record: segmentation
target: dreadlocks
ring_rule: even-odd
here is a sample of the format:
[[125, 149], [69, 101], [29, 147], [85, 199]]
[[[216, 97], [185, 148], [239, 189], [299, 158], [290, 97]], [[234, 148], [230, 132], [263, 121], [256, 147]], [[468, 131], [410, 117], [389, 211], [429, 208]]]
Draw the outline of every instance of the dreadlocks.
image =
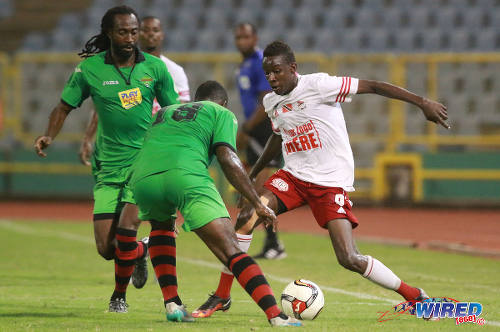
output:
[[110, 49], [110, 41], [106, 33], [113, 28], [114, 24], [114, 19], [115, 15], [123, 14], [127, 14], [134, 15], [137, 19], [139, 24], [139, 17], [135, 11], [135, 10], [128, 6], [123, 5], [121, 6], [117, 6], [110, 9], [106, 12], [101, 21], [101, 30], [100, 34], [94, 36], [89, 39], [85, 44], [84, 48], [78, 55], [83, 58], [87, 58], [92, 56], [98, 53]]

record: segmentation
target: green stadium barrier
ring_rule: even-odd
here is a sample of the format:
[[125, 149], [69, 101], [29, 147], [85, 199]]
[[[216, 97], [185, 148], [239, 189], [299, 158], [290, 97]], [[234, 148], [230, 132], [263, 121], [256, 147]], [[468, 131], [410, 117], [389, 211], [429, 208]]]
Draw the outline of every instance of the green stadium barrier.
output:
[[[433, 178], [432, 179], [426, 178], [423, 182], [423, 192], [424, 200], [430, 202], [438, 200], [441, 201], [479, 201], [488, 202], [500, 200], [500, 178], [499, 174], [500, 166], [500, 153], [431, 153], [422, 155], [423, 168], [427, 174], [431, 175], [431, 172], [446, 169], [449, 178], [445, 179]], [[452, 170], [457, 170], [456, 178], [452, 179], [454, 175]], [[470, 175], [466, 177], [477, 177], [474, 179], [465, 178], [465, 175]]]
[[[90, 167], [81, 165], [78, 159], [76, 148], [51, 148], [47, 152], [47, 158], [39, 158], [32, 150], [24, 149], [13, 151], [0, 151], [0, 196], [11, 197], [52, 198], [87, 199], [91, 199], [94, 182]], [[212, 177], [223, 198], [227, 204], [233, 204], [237, 201], [234, 188], [229, 184], [215, 159], [209, 170]]]
[[57, 198], [90, 199], [92, 196], [92, 190], [94, 182], [90, 172], [90, 168], [79, 164], [77, 154], [77, 150], [74, 148], [49, 149], [47, 158], [41, 159], [31, 150], [23, 149], [7, 152], [3, 152], [0, 162], [0, 170], [2, 175], [0, 183], [1, 196], [18, 197], [47, 198]]

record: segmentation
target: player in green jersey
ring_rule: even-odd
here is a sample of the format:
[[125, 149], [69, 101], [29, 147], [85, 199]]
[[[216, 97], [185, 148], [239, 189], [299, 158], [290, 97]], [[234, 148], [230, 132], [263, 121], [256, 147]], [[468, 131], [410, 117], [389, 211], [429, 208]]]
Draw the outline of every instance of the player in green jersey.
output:
[[[162, 45], [164, 37], [161, 21], [157, 17], [151, 16], [142, 17], [140, 24], [139, 43], [140, 48], [145, 52], [161, 59], [165, 64], [171, 75], [174, 82], [174, 86], [179, 95], [180, 102], [189, 102], [190, 100], [188, 79], [182, 67], [166, 57], [162, 53]], [[92, 156], [94, 138], [97, 128], [98, 119], [95, 111], [92, 111], [80, 148], [79, 155], [82, 164], [90, 166], [91, 154]], [[161, 107], [156, 101], [153, 105], [153, 116]]]
[[127, 182], [130, 167], [135, 159], [142, 145], [144, 136], [152, 121], [151, 108], [155, 97], [162, 106], [178, 103], [178, 96], [174, 89], [173, 81], [164, 63], [156, 57], [142, 52], [137, 47], [139, 32], [139, 20], [134, 10], [127, 6], [118, 6], [108, 10], [102, 19], [100, 34], [93, 37], [86, 43], [85, 48], [79, 55], [86, 59], [77, 66], [66, 84], [62, 93], [61, 100], [51, 113], [47, 130], [44, 135], [36, 138], [35, 147], [38, 156], [46, 157], [44, 150], [48, 147], [59, 132], [68, 114], [74, 109], [79, 107], [85, 99], [91, 96], [99, 118], [92, 170], [95, 181], [94, 194], [94, 232], [97, 249], [100, 255], [108, 260], [115, 259], [115, 291], [110, 301], [109, 310], [113, 312], [127, 312], [125, 294], [127, 285], [122, 280], [129, 279], [132, 272], [141, 283], [133, 284], [138, 288], [142, 287], [147, 279], [147, 244], [135, 241], [130, 242], [124, 247], [117, 246], [115, 239], [128, 239], [129, 233], [120, 233], [116, 228], [119, 218], [129, 220], [137, 231], [141, 221], [137, 218], [138, 210]]
[[[283, 314], [277, 305], [272, 291], [260, 268], [239, 244], [226, 207], [209, 174], [208, 168], [212, 160], [216, 157], [226, 177], [233, 186], [244, 195], [255, 208], [255, 219], [259, 218], [267, 224], [275, 225], [276, 217], [261, 201], [236, 153], [237, 120], [234, 114], [224, 107], [228, 100], [226, 90], [216, 81], [208, 81], [199, 86], [195, 95], [195, 102], [165, 107], [160, 110], [146, 136], [144, 144], [139, 155], [134, 163], [130, 184], [140, 210], [139, 218], [143, 220], [150, 220], [152, 227], [149, 239], [150, 256], [164, 299], [167, 321], [193, 321], [192, 317], [186, 310], [179, 297], [173, 297], [172, 290], [177, 294], [176, 284], [176, 256], [173, 227], [177, 209], [181, 212], [184, 218], [183, 230], [194, 231], [222, 263], [226, 265], [253, 299], [265, 313], [272, 326], [301, 326], [300, 322]], [[118, 227], [133, 230], [133, 224], [127, 224], [127, 220], [121, 219]]]

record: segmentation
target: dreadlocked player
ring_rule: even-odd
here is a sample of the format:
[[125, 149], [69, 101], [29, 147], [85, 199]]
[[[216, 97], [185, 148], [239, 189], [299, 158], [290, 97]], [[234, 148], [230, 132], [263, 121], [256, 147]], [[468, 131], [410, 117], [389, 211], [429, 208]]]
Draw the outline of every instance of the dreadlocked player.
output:
[[[127, 182], [129, 170], [143, 143], [144, 136], [152, 121], [151, 110], [155, 96], [161, 106], [165, 106], [178, 103], [178, 96], [174, 89], [173, 81], [164, 63], [157, 57], [141, 52], [137, 47], [139, 32], [139, 19], [135, 11], [127, 6], [118, 6], [108, 10], [101, 20], [101, 32], [89, 40], [79, 54], [84, 60], [77, 66], [64, 87], [60, 101], [51, 113], [45, 134], [35, 140], [35, 150], [40, 157], [46, 157], [44, 150], [50, 145], [61, 129], [68, 114], [74, 109], [79, 107], [86, 98], [92, 97], [99, 120], [95, 150], [93, 155], [92, 172], [95, 180], [93, 222], [96, 245], [98, 253], [107, 260], [115, 259], [115, 288], [109, 304], [109, 312], [128, 312], [125, 297], [126, 289], [133, 272], [134, 284], [137, 288], [143, 287], [147, 279], [147, 242], [135, 240], [140, 221], [137, 216], [138, 210]], [[120, 218], [126, 220], [127, 228], [116, 227]], [[171, 285], [176, 289], [178, 285]]]

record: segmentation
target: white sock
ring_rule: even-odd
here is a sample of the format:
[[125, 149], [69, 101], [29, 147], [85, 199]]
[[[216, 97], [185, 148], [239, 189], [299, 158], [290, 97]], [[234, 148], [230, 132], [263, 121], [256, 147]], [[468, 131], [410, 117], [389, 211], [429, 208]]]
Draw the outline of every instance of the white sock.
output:
[[394, 290], [398, 290], [401, 284], [401, 281], [391, 270], [378, 260], [370, 256], [366, 255], [368, 261], [367, 268], [362, 277], [364, 277], [381, 286], [385, 288]]
[[[248, 235], [236, 233], [236, 234], [238, 241], [239, 247], [241, 251], [246, 253], [248, 250], [250, 246], [253, 237], [253, 233]], [[228, 274], [232, 274], [232, 272], [225, 266], [223, 266], [222, 273]]]
[[247, 253], [250, 246], [252, 240], [253, 234], [246, 235], [244, 234], [240, 234], [236, 233], [240, 249], [244, 252]]

